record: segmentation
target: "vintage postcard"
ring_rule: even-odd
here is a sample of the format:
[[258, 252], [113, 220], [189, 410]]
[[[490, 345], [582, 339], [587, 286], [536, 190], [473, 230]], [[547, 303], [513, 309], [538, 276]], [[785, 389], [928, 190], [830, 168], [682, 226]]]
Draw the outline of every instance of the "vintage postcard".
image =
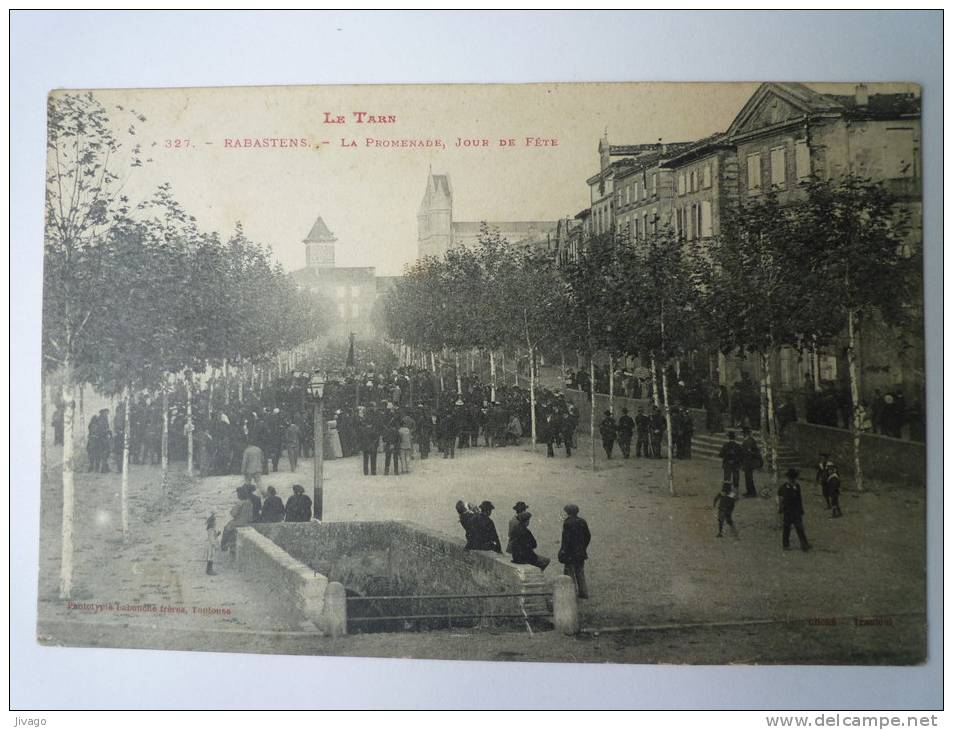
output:
[[298, 654], [560, 662], [908, 665], [926, 661], [926, 510], [920, 89], [913, 84], [851, 83], [632, 83], [53, 90], [49, 95], [44, 256], [42, 497], [37, 635], [43, 645]]

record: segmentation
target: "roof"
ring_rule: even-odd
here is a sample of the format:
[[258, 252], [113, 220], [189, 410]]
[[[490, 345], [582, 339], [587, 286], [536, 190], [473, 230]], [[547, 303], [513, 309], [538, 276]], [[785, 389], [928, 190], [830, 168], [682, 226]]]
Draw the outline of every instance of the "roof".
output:
[[671, 167], [683, 162], [686, 162], [719, 148], [731, 146], [726, 132], [718, 132], [689, 144], [684, 145], [675, 150], [673, 154], [668, 154], [662, 164], [666, 167]]
[[448, 175], [430, 175], [430, 183], [435, 191], [449, 196], [451, 194]]
[[306, 243], [319, 243], [321, 242], [332, 243], [337, 240], [328, 228], [320, 215], [313, 225], [308, 235], [304, 241]]
[[452, 224], [454, 232], [478, 234], [484, 222], [491, 229], [498, 228], [501, 232], [524, 233], [544, 233], [553, 230], [556, 226], [556, 221], [505, 221], [501, 222], [493, 221], [464, 221], [460, 222], [454, 221]]
[[919, 115], [921, 111], [921, 99], [913, 93], [892, 93], [890, 94], [870, 94], [867, 105], [862, 107], [858, 105], [855, 95], [828, 95], [852, 113], [857, 113], [872, 117], [881, 117], [892, 118], [905, 115]]

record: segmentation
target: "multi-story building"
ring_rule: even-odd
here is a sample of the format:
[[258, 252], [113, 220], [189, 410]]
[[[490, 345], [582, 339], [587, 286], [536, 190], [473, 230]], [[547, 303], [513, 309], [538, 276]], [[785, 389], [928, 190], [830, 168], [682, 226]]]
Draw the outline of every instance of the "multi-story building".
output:
[[378, 332], [379, 324], [374, 313], [379, 287], [374, 267], [339, 267], [335, 265], [335, 246], [338, 240], [319, 216], [304, 242], [306, 249], [306, 266], [289, 274], [298, 286], [307, 288], [326, 297], [330, 303], [335, 317], [330, 333], [334, 337], [343, 338], [352, 333], [360, 337], [370, 336]]
[[699, 241], [719, 235], [724, 212], [738, 203], [738, 167], [736, 154], [726, 135], [722, 133], [713, 135], [686, 146], [664, 160], [661, 167], [671, 175], [673, 189], [670, 202], [672, 210], [670, 224], [679, 237], [687, 241]]
[[453, 246], [473, 246], [477, 244], [483, 224], [500, 233], [511, 245], [547, 251], [550, 237], [556, 228], [556, 221], [455, 221], [453, 215], [453, 190], [449, 175], [439, 175], [430, 173], [428, 177], [424, 195], [418, 211], [418, 257], [434, 256], [441, 257]]

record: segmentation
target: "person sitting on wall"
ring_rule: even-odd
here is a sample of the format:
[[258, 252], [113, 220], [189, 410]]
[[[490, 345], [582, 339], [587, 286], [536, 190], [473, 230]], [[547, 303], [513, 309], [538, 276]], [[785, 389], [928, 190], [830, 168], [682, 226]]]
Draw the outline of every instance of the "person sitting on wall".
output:
[[292, 488], [294, 493], [287, 501], [285, 508], [285, 522], [310, 522], [312, 515], [312, 501], [304, 492], [304, 487], [299, 484], [295, 484]]
[[510, 545], [512, 556], [512, 562], [516, 564], [526, 564], [533, 565], [544, 571], [550, 563], [550, 559], [537, 555], [535, 551], [537, 544], [536, 540], [529, 528], [529, 522], [532, 516], [529, 511], [524, 511], [517, 514], [518, 523], [512, 534]]
[[474, 545], [471, 549], [493, 551], [497, 553], [502, 553], [502, 549], [495, 525], [490, 516], [495, 506], [489, 501], [485, 499], [479, 506], [480, 512], [473, 518], [474, 540]]

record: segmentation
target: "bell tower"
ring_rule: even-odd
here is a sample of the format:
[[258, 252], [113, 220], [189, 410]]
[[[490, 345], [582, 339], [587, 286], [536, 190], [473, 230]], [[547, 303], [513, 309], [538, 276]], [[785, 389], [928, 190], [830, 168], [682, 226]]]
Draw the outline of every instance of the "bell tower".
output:
[[449, 176], [428, 173], [427, 186], [418, 213], [418, 257], [431, 256], [442, 256], [453, 244], [452, 207], [452, 189]]
[[321, 269], [335, 268], [335, 248], [336, 238], [326, 225], [321, 217], [318, 217], [312, 227], [311, 231], [303, 242], [306, 246], [306, 266]]

